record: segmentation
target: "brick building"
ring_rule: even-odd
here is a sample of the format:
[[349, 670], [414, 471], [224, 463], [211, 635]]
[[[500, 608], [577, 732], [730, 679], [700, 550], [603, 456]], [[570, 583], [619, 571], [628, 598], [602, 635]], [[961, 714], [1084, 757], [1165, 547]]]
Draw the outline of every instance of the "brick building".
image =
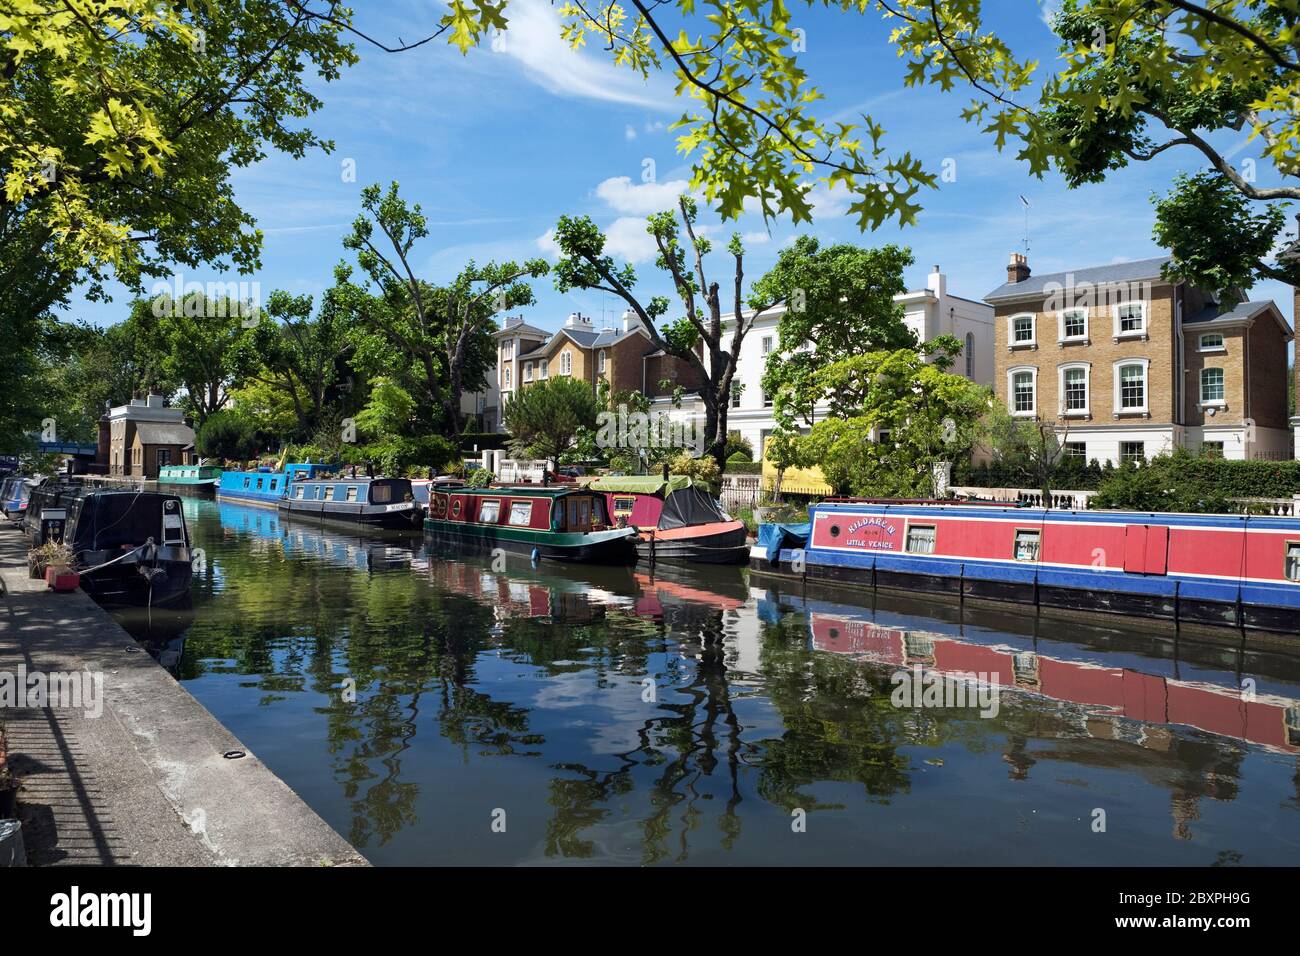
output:
[[1272, 301], [1247, 302], [1239, 294], [1210, 292], [1163, 276], [1166, 257], [1033, 277], [1025, 255], [1012, 254], [1005, 283], [985, 296], [995, 313], [995, 391], [1014, 416], [1053, 422], [1069, 454], [1105, 462], [1150, 457], [1180, 446], [1236, 458], [1289, 458], [1293, 452], [1287, 403], [1287, 347], [1293, 333]]
[[163, 396], [151, 394], [146, 399], [134, 398], [126, 405], [111, 408], [101, 420], [100, 437], [100, 454], [107, 463], [108, 475], [120, 477], [136, 477], [150, 480], [157, 479], [160, 467], [172, 464], [186, 464], [194, 441], [194, 431], [185, 423], [182, 409], [164, 406]]

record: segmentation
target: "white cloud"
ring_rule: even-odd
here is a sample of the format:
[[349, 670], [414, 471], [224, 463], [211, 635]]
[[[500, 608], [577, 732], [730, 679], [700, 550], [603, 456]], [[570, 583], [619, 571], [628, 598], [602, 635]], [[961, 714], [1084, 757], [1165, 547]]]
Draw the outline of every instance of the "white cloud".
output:
[[688, 189], [687, 180], [674, 180], [662, 183], [655, 182], [636, 184], [627, 176], [607, 178], [596, 187], [595, 194], [615, 211], [627, 215], [644, 215], [675, 208], [679, 196]]
[[840, 216], [846, 213], [853, 197], [852, 193], [843, 183], [836, 183], [829, 188], [823, 183], [816, 183], [806, 196], [813, 208], [813, 216], [814, 220]]
[[637, 132], [634, 126], [628, 123], [625, 127], [625, 139], [629, 141], [637, 139]]
[[550, 258], [558, 259], [561, 253], [560, 247], [556, 241], [554, 228], [548, 228], [544, 233], [535, 239], [535, 246]]
[[630, 69], [616, 67], [607, 55], [598, 50], [590, 53], [574, 51], [562, 37], [560, 19], [551, 5], [544, 0], [512, 0], [507, 11], [508, 29], [498, 41], [502, 53], [518, 62], [530, 78], [551, 92], [562, 95], [627, 104], [659, 110], [673, 110], [673, 92], [661, 78], [652, 84], [644, 81]]
[[747, 232], [742, 235], [742, 241], [747, 245], [759, 245], [764, 244], [770, 241], [771, 237], [767, 231], [755, 231]]
[[617, 219], [605, 229], [606, 240], [605, 252], [617, 260], [622, 259], [632, 263], [648, 261], [656, 255], [657, 251], [654, 240], [647, 231], [647, 225], [644, 218], [632, 216], [625, 216]]

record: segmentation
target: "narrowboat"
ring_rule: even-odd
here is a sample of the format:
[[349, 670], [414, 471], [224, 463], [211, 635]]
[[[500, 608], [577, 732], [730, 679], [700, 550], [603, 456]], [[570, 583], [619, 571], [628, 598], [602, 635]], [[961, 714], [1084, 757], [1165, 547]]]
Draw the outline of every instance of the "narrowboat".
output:
[[802, 525], [763, 525], [750, 562], [751, 571], [872, 588], [892, 588], [1077, 611], [1135, 615], [1182, 624], [1236, 627], [1300, 634], [1300, 519], [1270, 516], [1074, 511], [964, 505], [878, 504], [851, 502], [818, 503], [810, 508], [810, 521]]
[[25, 526], [35, 545], [61, 539], [73, 552], [73, 569], [80, 574], [80, 588], [100, 604], [118, 605], [174, 606], [188, 601], [192, 570], [190, 545], [179, 496], [149, 491], [101, 490], [74, 484], [48, 483], [33, 491]]
[[413, 495], [410, 480], [403, 478], [380, 478], [355, 477], [351, 478], [303, 478], [292, 482], [289, 494], [278, 503], [281, 513], [297, 518], [308, 518], [378, 528], [399, 529], [419, 529], [422, 512]]
[[429, 510], [424, 525], [426, 536], [469, 550], [488, 550], [496, 548], [553, 560], [629, 566], [637, 563], [636, 532], [634, 528], [616, 528], [609, 521], [604, 495], [571, 485], [444, 489], [431, 489]]
[[253, 471], [223, 471], [217, 489], [217, 497], [267, 507], [277, 507], [281, 499], [285, 497], [290, 482], [301, 477], [314, 478], [318, 475], [336, 470], [337, 466], [321, 464], [288, 464], [281, 471], [263, 467]]
[[688, 476], [600, 477], [586, 486], [605, 495], [608, 510], [616, 525], [636, 528], [639, 537], [637, 546], [641, 558], [655, 562], [742, 564], [750, 560], [746, 526], [723, 512], [711, 493]]
[[164, 486], [190, 489], [198, 493], [210, 494], [215, 491], [222, 474], [220, 466], [192, 464], [190, 465], [168, 465], [160, 468], [157, 482], [160, 487]]
[[11, 477], [5, 479], [3, 484], [0, 488], [0, 508], [3, 512], [4, 516], [17, 525], [22, 525], [32, 490], [39, 484], [37, 479], [26, 477]]

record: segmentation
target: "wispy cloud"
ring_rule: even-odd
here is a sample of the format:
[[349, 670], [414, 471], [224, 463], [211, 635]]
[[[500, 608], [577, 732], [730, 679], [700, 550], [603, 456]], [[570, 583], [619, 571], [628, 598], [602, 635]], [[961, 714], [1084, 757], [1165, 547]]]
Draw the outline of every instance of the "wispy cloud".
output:
[[512, 0], [507, 11], [510, 26], [498, 44], [502, 53], [519, 63], [527, 76], [551, 92], [561, 95], [625, 104], [665, 111], [674, 109], [672, 91], [665, 78], [657, 77], [653, 83], [644, 82], [633, 70], [616, 67], [604, 54], [574, 51], [562, 37], [560, 18], [546, 0]]

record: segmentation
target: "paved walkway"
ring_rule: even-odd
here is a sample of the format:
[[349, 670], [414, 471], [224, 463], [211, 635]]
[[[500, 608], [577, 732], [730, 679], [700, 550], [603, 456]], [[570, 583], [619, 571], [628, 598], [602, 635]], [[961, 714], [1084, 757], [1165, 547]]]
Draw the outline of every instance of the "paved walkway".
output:
[[[26, 671], [102, 673], [102, 715], [71, 707], [0, 707], [0, 719], [8, 735], [11, 767], [21, 777], [20, 814], [28, 860], [32, 865], [365, 865], [366, 861], [224, 727], [102, 610], [82, 593], [56, 594], [26, 576], [26, 543], [7, 522], [0, 529], [0, 678]], [[223, 754], [236, 749], [248, 753], [243, 759], [225, 760]]]

